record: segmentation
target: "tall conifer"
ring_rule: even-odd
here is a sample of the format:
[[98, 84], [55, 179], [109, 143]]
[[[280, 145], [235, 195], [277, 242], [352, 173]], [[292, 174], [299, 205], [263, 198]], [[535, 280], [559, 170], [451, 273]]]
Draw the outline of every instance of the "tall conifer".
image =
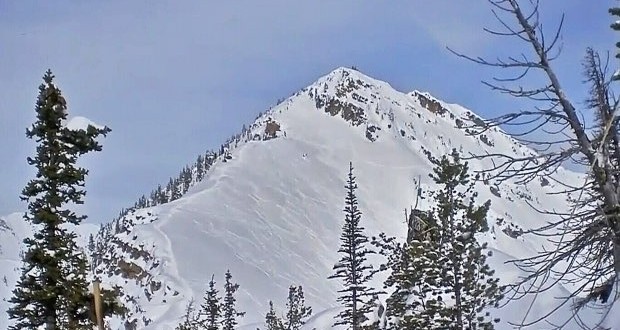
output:
[[234, 330], [234, 329], [238, 323], [237, 318], [245, 315], [245, 313], [237, 311], [235, 294], [239, 287], [239, 284], [232, 282], [232, 276], [229, 269], [225, 275], [224, 298], [222, 308], [222, 329], [225, 330]]
[[204, 318], [204, 328], [208, 330], [217, 330], [219, 325], [219, 321], [221, 316], [221, 310], [220, 297], [218, 296], [218, 292], [215, 286], [214, 276], [213, 274], [209, 284], [209, 288], [206, 293], [204, 299], [204, 303], [201, 307]]
[[285, 324], [285, 330], [300, 330], [305, 323], [306, 319], [312, 314], [312, 308], [305, 305], [305, 299], [303, 291], [302, 286], [293, 286], [293, 285], [289, 287], [289, 292], [286, 306], [287, 308]]
[[437, 314], [436, 321], [438, 327], [448, 327], [452, 329], [493, 329], [496, 320], [491, 318], [488, 308], [496, 306], [502, 295], [498, 278], [493, 277], [494, 272], [487, 263], [486, 243], [480, 244], [476, 238], [477, 234], [487, 231], [487, 214], [490, 207], [490, 200], [481, 205], [476, 204], [477, 193], [475, 189], [475, 182], [468, 173], [468, 164], [461, 161], [457, 151], [454, 149], [450, 157], [444, 156], [436, 162], [431, 177], [440, 188], [434, 194], [435, 206], [432, 211], [434, 218], [438, 219], [440, 238], [438, 249], [439, 257], [436, 263], [443, 268], [437, 278], [441, 288], [434, 293], [436, 300], [442, 303], [433, 306]]
[[355, 192], [358, 187], [353, 174], [353, 166], [351, 162], [346, 186], [345, 209], [344, 207], [345, 218], [340, 239], [341, 245], [338, 251], [342, 257], [333, 268], [336, 273], [328, 278], [332, 279], [337, 278], [343, 282], [344, 289], [339, 290], [340, 296], [338, 300], [345, 309], [337, 315], [335, 325], [343, 325], [353, 330], [361, 329], [363, 324], [367, 319], [365, 314], [371, 311], [370, 299], [375, 294], [367, 284], [372, 276], [372, 266], [367, 263], [367, 255], [372, 252], [366, 248], [368, 240], [360, 223], [362, 214], [358, 207], [358, 202]]
[[86, 257], [76, 245], [76, 235], [67, 225], [78, 225], [87, 217], [78, 215], [70, 208], [75, 205], [82, 204], [85, 193], [83, 188], [87, 170], [76, 166], [77, 159], [84, 154], [102, 149], [96, 138], [109, 132], [108, 128], [97, 128], [90, 125], [86, 129], [72, 130], [66, 127], [67, 113], [67, 104], [59, 89], [53, 82], [54, 77], [49, 69], [44, 75], [35, 107], [37, 118], [34, 124], [26, 132], [27, 137], [37, 142], [36, 155], [27, 159], [28, 163], [37, 169], [36, 177], [27, 184], [22, 193], [22, 199], [28, 202], [28, 211], [23, 218], [34, 228], [34, 235], [24, 240], [25, 252], [23, 256], [22, 274], [10, 300], [11, 306], [8, 313], [14, 324], [9, 329], [43, 329], [47, 330], [82, 329], [92, 329], [92, 323], [87, 307], [90, 296], [86, 279], [87, 264]]
[[266, 330], [284, 330], [285, 328], [281, 319], [277, 314], [274, 308], [273, 303], [271, 300], [269, 303], [269, 310], [265, 317]]

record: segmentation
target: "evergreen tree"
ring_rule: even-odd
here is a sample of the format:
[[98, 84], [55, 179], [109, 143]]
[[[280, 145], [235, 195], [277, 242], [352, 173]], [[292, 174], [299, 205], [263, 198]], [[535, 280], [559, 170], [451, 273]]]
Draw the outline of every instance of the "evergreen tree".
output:
[[9, 329], [92, 329], [92, 323], [85, 303], [93, 296], [89, 293], [86, 278], [87, 265], [86, 258], [76, 244], [76, 234], [67, 228], [67, 224], [78, 225], [87, 217], [78, 215], [68, 207], [82, 203], [85, 192], [82, 188], [88, 171], [75, 165], [81, 155], [102, 149], [96, 138], [109, 132], [108, 128], [99, 129], [89, 125], [86, 130], [71, 130], [65, 126], [67, 117], [67, 104], [61, 92], [53, 82], [54, 77], [48, 69], [43, 78], [44, 82], [40, 86], [35, 109], [37, 116], [36, 122], [27, 130], [26, 135], [37, 142], [36, 156], [26, 160], [37, 169], [36, 177], [27, 184], [22, 193], [22, 199], [28, 201], [28, 211], [23, 218], [33, 226], [34, 236], [24, 240], [25, 252], [23, 256], [22, 274], [10, 300], [11, 306], [7, 315], [15, 322]]
[[[381, 265], [379, 270], [382, 271], [390, 270], [390, 275], [384, 284], [384, 288], [394, 287], [395, 281], [391, 279], [403, 266], [401, 259], [406, 246], [398, 242], [395, 237], [389, 237], [384, 233], [380, 233], [378, 237], [372, 237], [371, 244], [377, 249], [378, 253], [384, 256], [387, 261]], [[388, 321], [396, 316], [400, 316], [404, 315], [405, 305], [407, 298], [407, 293], [397, 294], [399, 291], [395, 291], [386, 301], [386, 307], [385, 314]], [[391, 327], [388, 328], [394, 328], [394, 323], [390, 323]]]
[[431, 285], [439, 285], [434, 291], [433, 296], [436, 303], [430, 306], [430, 312], [435, 314], [435, 327], [450, 329], [494, 329], [493, 323], [500, 320], [492, 320], [486, 308], [497, 305], [502, 296], [501, 289], [498, 285], [499, 279], [493, 277], [494, 272], [486, 262], [486, 243], [480, 244], [476, 238], [476, 234], [487, 231], [487, 215], [490, 205], [490, 200], [482, 205], [476, 205], [475, 183], [468, 173], [468, 164], [461, 162], [458, 152], [454, 149], [450, 157], [445, 156], [434, 162], [436, 166], [430, 176], [441, 189], [433, 194], [435, 205], [431, 212], [439, 225], [439, 240], [436, 244], [437, 258], [433, 255], [429, 256], [434, 263], [442, 267], [440, 273], [431, 278]]
[[287, 304], [287, 310], [285, 324], [285, 330], [300, 330], [309, 316], [312, 314], [312, 308], [305, 306], [305, 300], [303, 292], [302, 286], [290, 286], [288, 295]]
[[345, 206], [344, 210], [345, 218], [340, 239], [341, 245], [338, 251], [342, 257], [333, 268], [336, 273], [328, 278], [331, 279], [336, 278], [342, 280], [344, 288], [339, 290], [340, 296], [338, 300], [345, 309], [337, 315], [335, 325], [344, 325], [353, 330], [361, 329], [363, 324], [367, 319], [365, 315], [370, 311], [370, 299], [375, 293], [366, 285], [372, 276], [372, 266], [367, 264], [367, 255], [372, 252], [366, 248], [368, 240], [360, 223], [362, 213], [359, 209], [355, 191], [357, 187], [353, 173], [353, 166], [350, 162], [350, 166], [346, 188]]
[[187, 166], [182, 170], [180, 179], [182, 188], [182, 194], [184, 194], [188, 191], [191, 186], [192, 180], [192, 169], [188, 166]]
[[181, 323], [176, 326], [175, 330], [197, 330], [201, 329], [199, 325], [200, 325], [199, 316], [194, 306], [194, 300], [192, 299], [186, 307], [186, 310]]
[[176, 190], [175, 186], [175, 182], [172, 177], [170, 177], [167, 185], [166, 186], [166, 193], [168, 201], [172, 201], [179, 197], [176, 196], [175, 190]]
[[209, 288], [206, 293], [204, 300], [204, 304], [201, 306], [204, 319], [203, 323], [205, 329], [210, 330], [217, 330], [219, 327], [220, 311], [221, 307], [217, 289], [215, 287], [214, 275], [213, 274], [209, 284]]
[[95, 251], [96, 251], [96, 247], [93, 234], [89, 234], [88, 243], [87, 248], [88, 246], [88, 249], [91, 254], [91, 256], [94, 255]]
[[245, 312], [239, 312], [235, 305], [236, 301], [235, 294], [239, 287], [239, 284], [232, 282], [232, 275], [228, 269], [225, 275], [225, 284], [224, 288], [225, 294], [222, 309], [223, 314], [222, 327], [223, 330], [233, 330], [237, 324], [237, 318], [245, 315]]
[[171, 193], [172, 197], [172, 200], [176, 200], [182, 197], [183, 193], [182, 188], [183, 190], [183, 185], [182, 181], [179, 176], [178, 178], [173, 179], [173, 189]]
[[155, 192], [155, 196], [154, 203], [157, 205], [159, 205], [167, 203], [169, 201], [160, 184], [158, 186]]
[[410, 244], [403, 247], [398, 262], [394, 267], [392, 272], [385, 283], [385, 287], [393, 287], [394, 291], [386, 301], [386, 321], [387, 329], [432, 329], [436, 311], [436, 307], [440, 302], [431, 295], [438, 287], [438, 277], [441, 268], [437, 261], [436, 244], [430, 241], [416, 238], [412, 240]]
[[274, 309], [273, 303], [271, 300], [269, 303], [270, 308], [268, 312], [265, 317], [265, 321], [267, 329], [268, 330], [284, 330], [285, 328], [282, 321], [277, 315]]
[[199, 155], [196, 161], [196, 181], [199, 182], [203, 180], [205, 171], [205, 161], [202, 155]]
[[393, 288], [393, 292], [386, 301], [386, 329], [493, 329], [495, 320], [491, 320], [486, 308], [497, 305], [502, 296], [497, 277], [493, 278], [493, 272], [486, 263], [485, 244], [479, 244], [476, 239], [476, 234], [487, 231], [486, 216], [490, 202], [477, 206], [475, 202], [477, 195], [474, 191], [474, 182], [469, 177], [467, 163], [461, 163], [458, 153], [454, 149], [450, 158], [445, 156], [440, 160], [432, 159], [436, 166], [431, 177], [441, 189], [432, 194], [435, 204], [429, 212], [412, 211], [411, 216], [415, 216], [420, 225], [411, 226], [411, 218], [407, 244], [400, 245], [383, 237], [382, 253], [388, 256], [388, 266], [392, 271], [384, 285]]
[[[385, 288], [392, 288], [394, 292], [386, 299], [385, 324], [385, 329], [420, 329], [431, 328], [434, 315], [432, 307], [438, 303], [430, 297], [433, 291], [437, 286], [437, 278], [441, 268], [437, 262], [437, 241], [434, 234], [436, 230], [433, 224], [433, 219], [419, 212], [416, 216], [412, 210], [409, 222], [415, 217], [425, 225], [421, 226], [409, 226], [408, 243], [402, 244], [397, 243], [394, 238], [387, 238], [384, 233], [380, 235], [380, 240], [376, 240], [372, 243], [379, 247], [382, 254], [388, 258], [385, 268], [389, 268], [391, 272], [384, 284]], [[421, 220], [418, 215], [424, 217]]]

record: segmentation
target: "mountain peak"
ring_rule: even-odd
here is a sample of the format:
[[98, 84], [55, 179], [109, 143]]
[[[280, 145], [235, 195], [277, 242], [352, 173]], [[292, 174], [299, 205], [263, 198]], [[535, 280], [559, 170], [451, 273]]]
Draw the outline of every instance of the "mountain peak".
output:
[[[284, 300], [289, 285], [303, 285], [308, 303], [320, 314], [334, 311], [339, 284], [328, 280], [338, 256], [339, 236], [342, 220], [343, 186], [349, 162], [355, 163], [359, 187], [359, 200], [365, 228], [370, 236], [382, 233], [404, 239], [407, 230], [402, 210], [410, 207], [417, 198], [416, 186], [425, 194], [435, 188], [428, 175], [432, 170], [432, 159], [449, 153], [454, 147], [464, 154], [502, 153], [522, 156], [532, 151], [509, 137], [497, 128], [478, 134], [469, 134], [466, 128], [481, 119], [470, 110], [443, 102], [427, 93], [416, 91], [404, 93], [355, 69], [340, 66], [269, 110], [241, 133], [233, 137], [216, 152], [208, 152], [182, 171], [180, 176], [102, 228], [96, 238], [95, 271], [105, 285], [117, 285], [123, 288], [123, 301], [131, 311], [127, 321], [142, 329], [174, 329], [188, 300], [201, 299], [211, 273], [220, 284], [224, 273], [228, 268], [241, 286], [238, 298], [240, 309], [248, 312], [242, 322], [251, 330], [263, 319], [270, 300]], [[547, 195], [555, 189], [553, 180], [518, 185], [511, 182], [499, 183], [485, 177], [475, 185], [481, 201], [492, 200], [488, 231], [482, 238], [495, 252], [491, 262], [506, 284], [522, 273], [505, 265], [505, 261], [534, 254], [532, 247], [544, 245], [542, 238], [529, 237], [523, 232], [540, 224], [540, 215], [528, 206], [550, 205], [560, 210], [567, 206], [563, 196]], [[511, 302], [511, 306], [500, 311], [503, 323], [498, 328], [507, 330], [515, 317], [511, 310], [526, 308], [519, 302]], [[476, 170], [490, 167], [493, 161], [471, 159], [470, 168]], [[9, 285], [0, 288], [0, 298], [7, 296], [18, 276], [10, 274]], [[422, 210], [431, 207], [423, 194], [418, 207]], [[548, 308], [548, 301], [542, 300], [534, 308]], [[381, 288], [382, 280], [379, 276], [371, 285]], [[571, 182], [572, 173], [555, 173], [569, 176], [561, 181]], [[0, 266], [13, 267], [13, 257]], [[550, 294], [558, 296], [566, 293], [560, 288]], [[0, 316], [0, 328], [7, 323]]]
[[355, 84], [362, 87], [375, 89], [384, 88], [392, 88], [388, 83], [374, 78], [363, 73], [356, 68], [338, 67], [327, 74], [321, 77], [314, 83], [308, 87], [319, 86], [324, 88], [326, 84], [328, 87], [339, 86], [337, 85], [343, 86], [347, 85], [351, 86]]
[[341, 66], [336, 68], [326, 75], [323, 77], [341, 77], [339, 78], [350, 76], [359, 79], [371, 81], [375, 81], [376, 79], [365, 74], [361, 71], [358, 69], [354, 67], [351, 68], [347, 67]]

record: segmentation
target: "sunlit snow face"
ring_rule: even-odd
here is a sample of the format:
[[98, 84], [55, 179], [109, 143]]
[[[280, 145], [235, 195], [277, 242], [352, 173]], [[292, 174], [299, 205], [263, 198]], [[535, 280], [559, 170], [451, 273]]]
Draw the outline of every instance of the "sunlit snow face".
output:
[[[221, 150], [203, 155], [202, 160], [211, 159], [199, 181], [195, 162], [171, 183], [172, 191], [162, 184], [164, 204], [126, 213], [118, 223], [119, 229], [111, 228], [113, 235], [103, 240], [110, 261], [99, 265], [103, 285], [119, 285], [134, 302], [127, 302], [139, 311], [138, 323], [150, 320], [150, 328], [157, 329], [175, 326], [189, 298], [200, 300], [212, 273], [220, 286], [223, 282], [223, 275], [229, 268], [239, 286], [238, 299], [240, 308], [247, 312], [241, 324], [262, 323], [269, 299], [283, 307], [289, 285], [302, 285], [309, 305], [313, 307], [316, 317], [309, 323], [321, 330], [337, 312], [336, 300], [339, 283], [327, 280], [338, 257], [339, 235], [343, 221], [344, 185], [349, 162], [355, 165], [362, 222], [370, 236], [383, 232], [404, 241], [407, 231], [403, 209], [410, 209], [416, 198], [416, 185], [426, 194], [435, 188], [428, 175], [433, 167], [428, 158], [448, 154], [454, 147], [466, 153], [505, 151], [520, 155], [532, 152], [498, 130], [490, 130], [486, 136], [486, 142], [459, 129], [458, 122], [469, 123], [478, 118], [472, 111], [459, 106], [446, 103], [422, 92], [404, 93], [395, 90], [389, 84], [371, 78], [357, 71], [340, 68], [282, 102], [260, 117], [238, 141], [234, 139]], [[530, 255], [545, 242], [537, 237], [510, 237], [505, 228], [530, 228], [541, 221], [541, 216], [528, 207], [524, 200], [559, 209], [567, 207], [563, 197], [546, 195], [557, 188], [553, 183], [521, 185], [482, 181], [476, 187], [480, 200], [491, 199], [490, 230], [482, 239], [495, 251], [489, 261], [506, 284], [522, 274], [512, 266], [504, 264], [506, 260]], [[355, 126], [341, 110], [326, 111], [327, 101], [317, 108], [317, 96], [326, 100], [335, 99], [363, 110], [362, 121]], [[499, 311], [502, 319], [508, 321], [518, 317], [513, 311], [525, 308], [519, 301]], [[268, 122], [278, 124], [279, 130], [264, 139]], [[430, 208], [428, 195], [421, 194], [417, 208]], [[556, 303], [544, 297], [534, 306], [537, 310]], [[77, 129], [91, 121], [73, 118], [69, 123]], [[473, 170], [484, 168], [490, 164], [472, 160], [469, 167]], [[17, 234], [12, 258], [17, 259], [19, 242], [25, 234]], [[380, 288], [385, 275], [378, 275], [372, 284]], [[573, 173], [561, 171], [567, 181], [578, 177]], [[18, 278], [10, 270], [7, 277], [12, 284]], [[123, 275], [117, 271], [119, 264], [129, 270]], [[561, 295], [566, 291], [559, 287], [552, 295]], [[374, 128], [372, 139], [367, 136], [369, 126]], [[170, 201], [175, 190], [180, 195]]]

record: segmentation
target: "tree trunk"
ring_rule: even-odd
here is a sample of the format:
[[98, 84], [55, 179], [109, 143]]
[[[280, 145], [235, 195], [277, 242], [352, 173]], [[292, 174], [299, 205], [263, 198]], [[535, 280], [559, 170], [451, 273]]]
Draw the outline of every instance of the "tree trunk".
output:
[[358, 330], [358, 325], [359, 321], [357, 307], [357, 290], [358, 280], [356, 275], [357, 271], [357, 257], [354, 249], [352, 249], [352, 279], [353, 290], [352, 291], [352, 330]]
[[47, 318], [45, 330], [56, 330], [56, 319], [54, 315], [48, 315]]
[[463, 330], [463, 320], [462, 299], [461, 295], [462, 285], [461, 280], [459, 276], [460, 269], [456, 255], [453, 259], [453, 263], [454, 281], [455, 279], [454, 288], [455, 296], [456, 318], [456, 325], [458, 330]]

